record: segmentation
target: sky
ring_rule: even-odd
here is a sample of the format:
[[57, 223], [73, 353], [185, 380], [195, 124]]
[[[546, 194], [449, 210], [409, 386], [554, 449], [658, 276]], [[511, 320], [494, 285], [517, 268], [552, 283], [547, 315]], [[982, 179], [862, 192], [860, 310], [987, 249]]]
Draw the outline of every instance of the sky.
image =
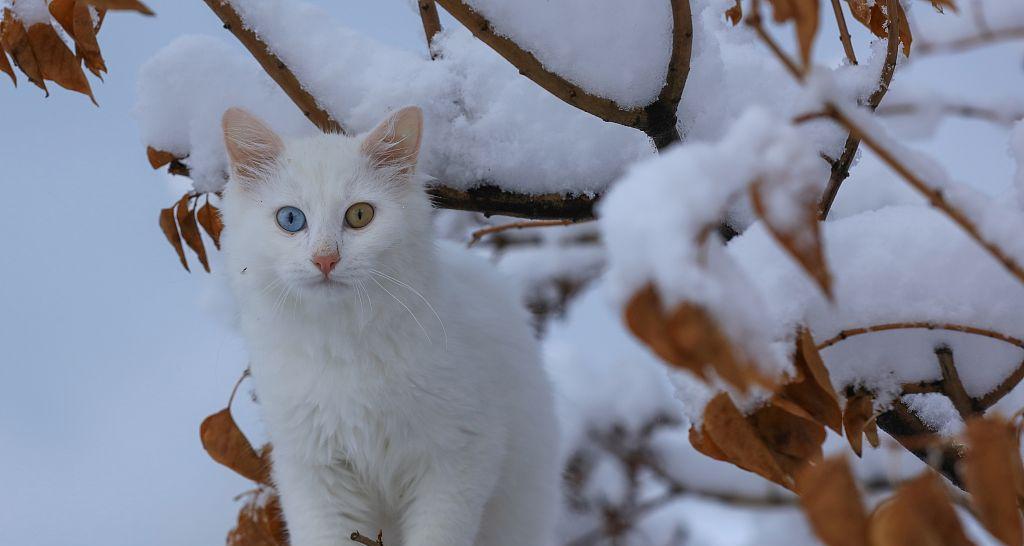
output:
[[[17, 89], [0, 80], [0, 186], [7, 201], [0, 214], [0, 504], [0, 528], [5, 544], [32, 546], [150, 546], [221, 544], [238, 511], [232, 497], [251, 485], [208, 458], [199, 444], [198, 427], [204, 417], [222, 408], [246, 361], [240, 340], [203, 302], [212, 285], [204, 272], [184, 273], [157, 226], [157, 212], [180, 196], [181, 190], [149, 167], [132, 113], [137, 71], [142, 63], [178, 35], [199, 33], [230, 38], [201, 0], [150, 0], [156, 18], [119, 13], [108, 16], [99, 38], [110, 72], [103, 83], [93, 82], [99, 109], [85, 97], [55, 88], [48, 98], [22, 78]], [[922, 143], [956, 177], [994, 194], [1007, 190], [1013, 167], [1007, 155], [1005, 131], [982, 123], [958, 121], [944, 124], [935, 138]], [[897, 77], [995, 97], [1024, 89], [1023, 48], [1012, 46], [978, 55], [959, 56], [953, 65], [927, 61], [908, 65]], [[405, 0], [333, 0], [317, 2], [331, 11], [338, 22], [397, 46], [423, 52], [421, 22]], [[854, 176], [844, 192], [882, 191]], [[882, 173], [881, 166], [867, 158], [859, 176]], [[845, 200], [841, 194], [835, 210], [841, 216]], [[824, 58], [840, 52], [823, 49]]]

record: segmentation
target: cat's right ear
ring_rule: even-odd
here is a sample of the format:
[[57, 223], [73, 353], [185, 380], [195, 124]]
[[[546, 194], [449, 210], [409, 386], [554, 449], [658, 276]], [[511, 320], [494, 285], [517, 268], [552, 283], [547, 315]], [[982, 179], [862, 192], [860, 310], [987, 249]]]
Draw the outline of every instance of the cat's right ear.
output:
[[267, 172], [273, 167], [284, 147], [283, 143], [279, 136], [259, 118], [240, 108], [230, 108], [223, 114], [222, 124], [225, 146], [231, 163], [231, 167], [237, 178], [244, 182], [256, 182], [264, 178]]

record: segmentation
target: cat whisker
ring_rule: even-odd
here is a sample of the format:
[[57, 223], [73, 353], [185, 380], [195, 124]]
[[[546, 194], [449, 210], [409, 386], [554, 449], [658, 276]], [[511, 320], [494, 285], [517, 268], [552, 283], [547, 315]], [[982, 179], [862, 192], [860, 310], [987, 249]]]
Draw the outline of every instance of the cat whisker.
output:
[[428, 332], [416, 316], [408, 306], [385, 287], [376, 279], [376, 277], [371, 276], [370, 279], [402, 306], [410, 315], [430, 342], [432, 343], [432, 338]]
[[386, 279], [391, 281], [407, 289], [419, 297], [433, 314], [441, 327], [444, 339], [445, 349], [447, 352], [448, 338], [444, 322], [429, 301], [416, 289], [404, 282], [392, 276], [375, 269], [370, 269], [371, 273], [379, 275]]

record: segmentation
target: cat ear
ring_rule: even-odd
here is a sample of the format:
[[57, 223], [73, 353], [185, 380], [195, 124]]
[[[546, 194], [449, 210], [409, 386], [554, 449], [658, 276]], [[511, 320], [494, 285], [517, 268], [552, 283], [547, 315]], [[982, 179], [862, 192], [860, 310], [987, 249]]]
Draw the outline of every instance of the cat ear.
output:
[[238, 177], [245, 180], [256, 181], [270, 169], [282, 151], [284, 146], [279, 136], [259, 118], [240, 108], [230, 108], [223, 114], [222, 125], [224, 140], [232, 168]]
[[375, 128], [364, 140], [360, 150], [369, 158], [375, 167], [395, 167], [402, 175], [411, 175], [415, 169], [421, 142], [423, 119], [422, 111], [419, 107], [411, 106], [397, 111]]

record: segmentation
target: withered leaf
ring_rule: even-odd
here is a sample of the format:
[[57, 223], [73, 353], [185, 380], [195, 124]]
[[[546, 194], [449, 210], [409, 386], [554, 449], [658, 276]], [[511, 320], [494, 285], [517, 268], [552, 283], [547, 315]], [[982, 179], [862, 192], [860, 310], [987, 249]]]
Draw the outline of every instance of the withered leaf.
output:
[[842, 434], [842, 411], [839, 405], [838, 398], [831, 383], [830, 375], [822, 360], [809, 331], [802, 328], [797, 337], [797, 345], [794, 357], [794, 365], [799, 375], [798, 379], [783, 386], [778, 396], [782, 400], [788, 401], [800, 407], [816, 421], [832, 429], [838, 434]]
[[50, 13], [68, 35], [73, 39], [75, 38], [73, 23], [73, 9], [77, 0], [52, 0], [48, 8]]
[[254, 449], [248, 440], [239, 428], [231, 415], [230, 408], [226, 408], [207, 417], [202, 423], [200, 429], [200, 436], [203, 447], [214, 460], [243, 476], [258, 483], [269, 483], [269, 467], [266, 462]]
[[958, 11], [954, 1], [955, 0], [931, 0], [931, 3], [934, 9], [940, 13], [944, 13], [944, 8], [950, 8], [954, 13]]
[[14, 85], [17, 86], [17, 78], [13, 68], [1, 44], [0, 45], [0, 72], [6, 73], [11, 79]]
[[240, 510], [236, 527], [229, 532], [227, 539], [227, 546], [288, 546], [287, 535], [284, 521], [277, 494], [271, 490], [258, 492], [250, 497]]
[[74, 34], [77, 55], [81, 58], [87, 68], [98, 77], [107, 70], [96, 38], [97, 26], [94, 21], [93, 16], [88, 5], [78, 1], [74, 6], [73, 19]]
[[182, 238], [190, 248], [194, 251], [205, 270], [209, 272], [210, 270], [205, 249], [194, 214], [194, 209], [190, 208], [189, 204], [191, 200], [190, 195], [186, 194], [179, 201], [176, 206], [176, 217]]
[[682, 359], [678, 365], [692, 371], [697, 370], [698, 375], [703, 376], [703, 370], [709, 366], [723, 379], [740, 390], [745, 392], [752, 382], [761, 380], [753, 365], [744, 359], [741, 352], [734, 350], [731, 342], [708, 311], [702, 307], [688, 302], [683, 302], [676, 307], [667, 323], [668, 332], [677, 354]]
[[774, 405], [770, 404], [757, 410], [747, 417], [747, 420], [764, 443], [774, 455], [779, 466], [788, 474], [793, 475], [810, 461], [819, 461], [822, 457], [822, 444], [827, 436], [824, 427], [812, 420], [805, 419]]
[[726, 460], [743, 469], [758, 474], [767, 479], [790, 489], [794, 487], [792, 478], [779, 464], [775, 456], [754, 428], [740, 412], [726, 393], [720, 393], [710, 401], [705, 409], [702, 431], [719, 449]]
[[797, 483], [800, 494], [800, 502], [812, 528], [826, 546], [863, 546], [868, 544], [868, 521], [859, 490], [846, 458], [841, 456], [828, 458], [817, 464], [806, 466], [797, 476]]
[[38, 23], [31, 26], [28, 30], [28, 38], [42, 75], [45, 79], [53, 81], [66, 89], [84, 94], [96, 104], [91, 88], [79, 61], [75, 54], [70, 50], [51, 25], [43, 23]]
[[96, 8], [110, 10], [120, 10], [135, 11], [142, 14], [150, 16], [154, 15], [154, 12], [139, 0], [80, 0], [86, 3], [95, 6]]
[[846, 436], [851, 447], [859, 458], [862, 454], [862, 442], [865, 429], [873, 416], [873, 404], [872, 397], [866, 393], [859, 393], [847, 399], [843, 415], [843, 423]]
[[818, 26], [819, 18], [818, 12], [819, 8], [819, 0], [769, 0], [773, 7], [773, 17], [776, 22], [794, 21], [797, 41], [799, 48], [803, 65], [808, 66], [810, 62], [812, 49]]
[[43, 74], [32, 47], [29, 41], [28, 34], [23, 24], [14, 15], [10, 9], [5, 8], [3, 21], [0, 25], [0, 41], [15, 63], [31, 82], [48, 94]]
[[[875, 35], [881, 38], [886, 38], [888, 34], [887, 30], [888, 26], [887, 5], [886, 0], [847, 0], [854, 18]], [[904, 9], [901, 4], [897, 1], [899, 21], [898, 36], [903, 46], [904, 54], [909, 56], [912, 37], [910, 26]]]
[[870, 545], [875, 546], [973, 546], [972, 542], [967, 538], [942, 483], [933, 471], [927, 471], [919, 477], [901, 486], [891, 498], [879, 505], [869, 519]]
[[148, 160], [153, 169], [158, 169], [176, 159], [178, 158], [169, 152], [155, 149], [151, 146], [148, 146], [146, 151]]
[[1014, 431], [1006, 421], [996, 417], [971, 419], [967, 424], [966, 435], [968, 447], [963, 463], [963, 477], [980, 521], [991, 534], [1008, 546], [1020, 546], [1024, 540], [1020, 513], [1018, 507], [1018, 496], [1017, 487], [1019, 480], [1015, 470], [1020, 464], [1020, 454]]
[[714, 442], [707, 434], [704, 434], [695, 427], [691, 427], [689, 431], [689, 440], [692, 446], [699, 452], [711, 458], [725, 462], [729, 462], [728, 458], [725, 454]]
[[159, 218], [159, 224], [168, 241], [175, 250], [183, 267], [188, 271], [190, 271], [184, 252], [180, 236], [175, 220], [174, 206], [161, 210]]
[[199, 223], [210, 237], [213, 241], [217, 249], [220, 249], [220, 235], [223, 228], [222, 220], [218, 209], [208, 201], [198, 210], [196, 215]]
[[741, 0], [736, 0], [733, 6], [726, 10], [725, 15], [728, 21], [730, 21], [733, 26], [738, 25], [742, 19], [743, 13]]
[[[762, 192], [768, 190], [764, 182], [756, 182], [749, 187], [750, 196], [754, 211], [774, 238], [796, 261], [803, 269], [818, 285], [827, 296], [831, 299], [831, 275], [825, 261], [819, 223], [817, 217], [817, 197], [808, 194], [799, 196], [801, 202], [797, 204], [800, 211], [799, 223], [795, 228], [790, 225], [780, 225], [774, 220], [775, 216], [768, 211]], [[791, 217], [786, 223], [793, 222]]]

